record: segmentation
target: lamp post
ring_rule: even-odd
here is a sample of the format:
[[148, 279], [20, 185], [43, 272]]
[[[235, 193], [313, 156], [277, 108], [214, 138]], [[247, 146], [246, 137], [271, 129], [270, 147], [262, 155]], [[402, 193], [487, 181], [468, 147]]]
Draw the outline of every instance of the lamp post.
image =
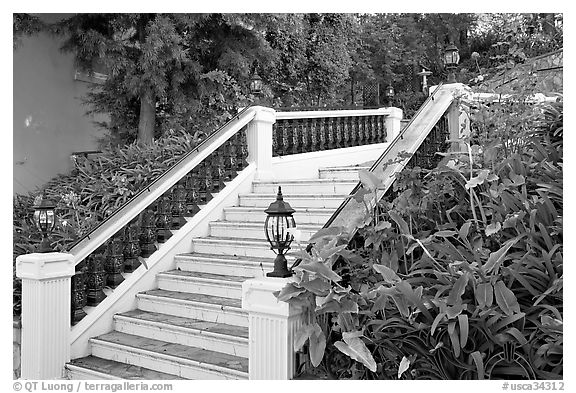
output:
[[456, 83], [455, 72], [454, 72], [459, 62], [460, 58], [458, 48], [452, 43], [445, 49], [444, 54], [444, 62], [446, 69], [449, 73], [447, 83]]
[[390, 105], [391, 107], [393, 96], [394, 98], [395, 92], [394, 87], [390, 84], [389, 83], [385, 90], [384, 94], [386, 98], [389, 107]]
[[267, 217], [265, 221], [265, 231], [266, 237], [271, 246], [271, 248], [277, 255], [274, 262], [274, 270], [266, 275], [269, 277], [288, 277], [292, 276], [292, 272], [287, 268], [287, 261], [284, 254], [290, 247], [293, 237], [289, 230], [296, 227], [295, 221], [292, 215], [295, 211], [288, 203], [283, 201], [281, 187], [278, 187], [278, 192], [276, 200], [265, 210]]
[[262, 91], [262, 88], [263, 84], [262, 80], [258, 74], [255, 70], [250, 81], [250, 91], [256, 98], [256, 103], [259, 104], [260, 99], [260, 95]]
[[34, 210], [33, 220], [36, 226], [42, 235], [42, 240], [36, 251], [42, 253], [50, 252], [54, 251], [50, 244], [49, 236], [54, 228], [56, 220], [55, 219], [55, 206], [54, 202], [47, 198], [44, 193], [42, 195], [37, 197], [33, 206]]
[[422, 91], [425, 95], [429, 95], [427, 93], [428, 90], [427, 79], [428, 76], [432, 75], [432, 72], [428, 70], [424, 67], [422, 67], [422, 71], [416, 74], [421, 77], [422, 77]]

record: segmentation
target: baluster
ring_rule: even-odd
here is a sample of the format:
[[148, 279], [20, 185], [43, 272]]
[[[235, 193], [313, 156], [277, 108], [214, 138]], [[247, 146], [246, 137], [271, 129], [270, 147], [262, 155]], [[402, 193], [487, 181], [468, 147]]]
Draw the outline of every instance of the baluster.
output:
[[171, 214], [172, 218], [171, 223], [171, 229], [180, 229], [186, 222], [184, 216], [186, 213], [186, 191], [184, 185], [183, 180], [179, 180], [172, 188], [171, 195]]
[[[208, 200], [208, 196], [206, 191], [205, 174], [205, 164], [203, 160], [195, 169], [194, 177], [195, 181], [195, 187], [198, 191], [200, 203], [205, 204]], [[235, 155], [235, 149], [234, 152]]]
[[344, 136], [343, 140], [344, 146], [342, 147], [350, 147], [352, 146], [351, 135], [351, 119], [350, 117], [346, 117], [343, 121], [343, 130]]
[[74, 275], [71, 280], [71, 322], [73, 326], [87, 315], [83, 309], [87, 302], [86, 281], [86, 277], [85, 270], [86, 272], [85, 262], [83, 261], [76, 266]]
[[236, 160], [237, 158], [236, 164], [237, 164], [236, 168], [237, 172], [241, 171], [248, 165], [246, 160], [248, 156], [248, 153], [246, 139], [246, 135], [244, 130], [240, 130], [235, 136], [236, 147]]
[[299, 122], [300, 133], [302, 138], [301, 152], [304, 153], [309, 152], [311, 151], [310, 146], [310, 135], [308, 127], [307, 127], [309, 123], [307, 119], [300, 119]]
[[359, 135], [358, 118], [356, 117], [352, 117], [351, 120], [351, 133], [352, 139], [351, 137], [352, 142], [352, 146], [358, 146], [359, 144]]
[[185, 179], [186, 201], [186, 217], [192, 217], [201, 210], [198, 208], [199, 196], [197, 189], [195, 187], [196, 183], [195, 179], [195, 175], [193, 171], [192, 171], [186, 175]]
[[213, 191], [218, 192], [225, 187], [224, 179], [225, 181], [225, 175], [223, 161], [223, 154], [221, 149], [218, 149], [214, 152], [213, 152], [210, 158], [213, 169]]
[[130, 273], [136, 270], [141, 264], [138, 258], [140, 254], [139, 237], [139, 229], [137, 224], [137, 220], [132, 220], [129, 225], [127, 225], [124, 231], [124, 239], [125, 239], [123, 252], [124, 258], [124, 272]]
[[367, 144], [367, 138], [365, 126], [365, 121], [364, 117], [358, 117], [359, 140], [359, 145], [362, 146]]
[[327, 124], [328, 142], [328, 149], [335, 149], [336, 147], [336, 138], [335, 133], [334, 118], [331, 118], [331, 117], [326, 119]]
[[272, 145], [272, 154], [273, 156], [277, 156], [281, 155], [279, 151], [280, 135], [281, 135], [282, 121], [278, 120], [275, 124], [273, 124]]
[[289, 154], [290, 143], [291, 139], [291, 135], [290, 130], [291, 120], [287, 120], [282, 129], [282, 150], [281, 155], [285, 155]]
[[313, 118], [309, 120], [310, 128], [309, 127], [310, 140], [310, 144], [311, 146], [310, 151], [318, 151], [319, 149], [319, 138], [318, 123], [317, 119]]
[[213, 189], [213, 169], [210, 164], [209, 160], [205, 159], [203, 162], [204, 164], [203, 169], [204, 167], [204, 178], [202, 179], [204, 183], [205, 195], [205, 201], [207, 202], [213, 199], [212, 193]]
[[298, 122], [297, 121], [293, 121], [291, 122], [292, 134], [292, 148], [291, 150], [292, 154], [297, 154], [301, 152], [300, 131], [301, 131], [298, 126]]
[[100, 245], [92, 254], [87, 257], [88, 267], [86, 274], [87, 296], [87, 306], [97, 306], [106, 296], [103, 291], [105, 284], [105, 245]]
[[377, 141], [378, 143], [382, 143], [385, 142], [385, 134], [383, 128], [383, 116], [377, 116], [376, 119]]
[[140, 254], [143, 258], [147, 258], [153, 254], [156, 250], [155, 240], [157, 236], [156, 233], [156, 220], [155, 215], [151, 208], [146, 208], [141, 214], [140, 237], [140, 242], [141, 254]]
[[345, 147], [343, 131], [343, 128], [344, 118], [340, 117], [335, 119], [336, 127], [336, 144], [337, 148], [341, 148]]
[[376, 133], [374, 120], [374, 116], [370, 116], [367, 118], [367, 122], [370, 136], [369, 139], [371, 144], [376, 143], [377, 139], [376, 138]]
[[111, 240], [108, 241], [107, 256], [105, 264], [106, 278], [106, 285], [112, 288], [115, 288], [125, 280], [122, 274], [124, 268], [123, 241], [121, 234], [120, 233], [113, 236]]
[[230, 139], [224, 144], [225, 148], [224, 152], [225, 164], [226, 176], [227, 180], [231, 180], [236, 177], [237, 172], [236, 171], [236, 159], [234, 149], [234, 145]]
[[319, 141], [319, 151], [326, 150], [326, 134], [325, 136], [326, 128], [326, 119], [324, 118], [320, 118], [322, 119], [318, 119], [318, 127], [319, 133], [318, 131]]
[[173, 235], [170, 229], [172, 220], [171, 209], [171, 200], [167, 192], [165, 194], [160, 197], [157, 204], [157, 208], [156, 223], [155, 221], [157, 235], [156, 236], [156, 241], [159, 243], [163, 243], [169, 239]]

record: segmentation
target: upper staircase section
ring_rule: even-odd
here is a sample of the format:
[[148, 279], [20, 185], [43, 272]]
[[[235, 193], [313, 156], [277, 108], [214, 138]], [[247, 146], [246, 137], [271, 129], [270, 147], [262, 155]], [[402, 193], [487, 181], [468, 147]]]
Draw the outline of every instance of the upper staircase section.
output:
[[[361, 149], [367, 145], [378, 146], [398, 133], [400, 129], [401, 111], [395, 107], [372, 110], [318, 111], [312, 112], [276, 112], [272, 109], [258, 106], [243, 109], [236, 117], [211, 134], [195, 148], [184, 156], [171, 168], [143, 189], [70, 248], [76, 270], [72, 280], [71, 318], [73, 326], [82, 320], [112, 294], [126, 280], [143, 265], [147, 270], [161, 259], [158, 252], [163, 244], [169, 241], [175, 231], [183, 227], [233, 181], [238, 178], [262, 180], [275, 177], [273, 158], [296, 157], [302, 154], [322, 154], [328, 150], [334, 151], [344, 148]], [[291, 182], [286, 187], [295, 187], [292, 202], [295, 207], [311, 209], [336, 208], [348, 193], [343, 191], [328, 198], [310, 198], [296, 192], [296, 188], [306, 189], [306, 183]], [[267, 206], [276, 193], [270, 190], [262, 193], [238, 195], [244, 207], [262, 208]], [[86, 322], [74, 335], [79, 335], [91, 322]], [[249, 224], [235, 230], [254, 230]], [[114, 301], [108, 301], [106, 307], [111, 307]], [[330, 183], [326, 181], [323, 186], [330, 188]], [[90, 320], [99, 318], [100, 311]], [[127, 285], [133, 286], [135, 278]], [[220, 230], [216, 224], [214, 231]]]
[[[411, 160], [413, 164], [431, 168], [439, 159], [435, 152], [445, 151], [452, 145], [447, 141], [457, 139], [465, 134], [468, 126], [465, 114], [459, 111], [458, 105], [454, 105], [452, 111], [448, 110], [460, 97], [468, 94], [463, 85], [459, 84], [440, 84], [432, 93], [423, 104], [410, 121], [390, 143], [385, 150], [368, 170], [382, 180], [382, 186], [377, 191], [375, 198], [373, 192], [365, 196], [365, 202], [370, 206], [374, 206], [386, 193], [395, 180], [396, 176]], [[342, 202], [336, 211], [326, 223], [324, 228], [342, 226], [353, 232], [358, 218], [363, 216], [366, 208], [364, 204], [352, 198], [348, 198]], [[359, 182], [350, 194], [354, 194], [361, 186]]]

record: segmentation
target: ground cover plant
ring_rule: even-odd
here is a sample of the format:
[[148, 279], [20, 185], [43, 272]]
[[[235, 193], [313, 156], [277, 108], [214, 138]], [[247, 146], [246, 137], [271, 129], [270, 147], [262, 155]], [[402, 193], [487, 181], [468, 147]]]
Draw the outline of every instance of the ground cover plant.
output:
[[[306, 321], [296, 335], [294, 350], [308, 352], [312, 373], [328, 378], [359, 379], [563, 379], [563, 169], [562, 108], [561, 103], [536, 105], [518, 97], [515, 101], [488, 104], [472, 103], [472, 133], [463, 152], [447, 153], [436, 168], [428, 170], [417, 167], [406, 169], [397, 177], [392, 196], [383, 199], [375, 210], [366, 208], [365, 216], [358, 219], [354, 236], [344, 228], [323, 229], [309, 241], [315, 245], [310, 252], [301, 251], [296, 254], [303, 260], [295, 269], [295, 281], [278, 293], [277, 298], [306, 308]], [[361, 175], [363, 187], [355, 197], [361, 202], [363, 193], [375, 191], [380, 185], [380, 178], [364, 171]]]

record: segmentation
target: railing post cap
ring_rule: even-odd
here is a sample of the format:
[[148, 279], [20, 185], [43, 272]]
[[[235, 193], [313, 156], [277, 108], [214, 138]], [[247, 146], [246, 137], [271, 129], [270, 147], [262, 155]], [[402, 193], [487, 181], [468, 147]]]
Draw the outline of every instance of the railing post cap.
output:
[[54, 252], [49, 253], [34, 253], [18, 256], [16, 260], [16, 273], [17, 277], [26, 279], [41, 280], [60, 278], [70, 277], [75, 274], [75, 266], [73, 254]]
[[244, 281], [242, 285], [242, 308], [250, 313], [251, 312], [279, 317], [288, 317], [294, 315], [300, 314], [302, 311], [301, 307], [297, 307], [286, 302], [280, 301], [274, 296], [274, 292], [280, 291], [288, 284], [294, 281], [294, 277], [281, 278], [260, 277]]
[[254, 106], [253, 109], [255, 110], [255, 114], [254, 121], [270, 123], [272, 124], [275, 123], [276, 119], [276, 111], [272, 108], [261, 106]]

